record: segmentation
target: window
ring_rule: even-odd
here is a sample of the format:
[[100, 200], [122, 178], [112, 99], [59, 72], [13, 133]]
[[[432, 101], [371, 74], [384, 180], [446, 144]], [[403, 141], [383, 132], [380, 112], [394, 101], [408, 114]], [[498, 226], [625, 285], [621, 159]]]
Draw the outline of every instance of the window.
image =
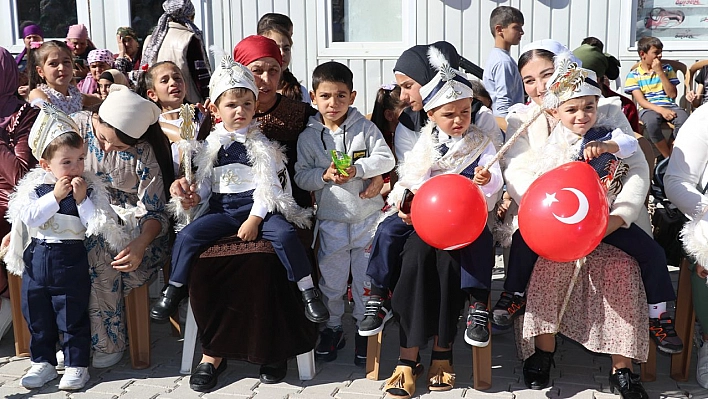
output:
[[163, 0], [130, 0], [131, 25], [140, 39], [143, 40], [152, 32], [163, 12], [162, 6]]
[[415, 30], [413, 24], [415, 20], [415, 3], [404, 0], [318, 0], [318, 8], [317, 13], [318, 25], [327, 27], [325, 35], [318, 35], [318, 56], [326, 57], [353, 56], [395, 57], [415, 42]]
[[25, 24], [32, 23], [38, 24], [42, 29], [46, 38], [65, 38], [70, 25], [78, 23], [76, 0], [55, 0], [51, 1], [29, 0], [16, 0], [18, 23], [17, 35], [21, 40], [22, 30]]

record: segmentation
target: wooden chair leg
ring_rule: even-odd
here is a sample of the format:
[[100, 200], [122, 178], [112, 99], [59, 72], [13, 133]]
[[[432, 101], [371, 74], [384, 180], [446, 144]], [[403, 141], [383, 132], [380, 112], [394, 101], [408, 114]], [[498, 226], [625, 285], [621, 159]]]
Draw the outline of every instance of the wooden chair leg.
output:
[[151, 348], [150, 335], [149, 300], [148, 284], [145, 284], [140, 287], [134, 288], [126, 298], [125, 302], [129, 343], [129, 347], [131, 358], [131, 364], [134, 369], [144, 369], [150, 367], [150, 352]]
[[[492, 371], [491, 356], [492, 352], [491, 331], [491, 324], [489, 324], [490, 340], [489, 344], [485, 347], [480, 347], [472, 346], [473, 365], [473, 386], [475, 390], [486, 390], [492, 387]], [[491, 309], [491, 301], [489, 298], [487, 303], [488, 309]]]
[[8, 286], [10, 297], [12, 312], [12, 317], [13, 329], [15, 340], [15, 344], [16, 356], [21, 357], [30, 357], [30, 352], [29, 346], [30, 338], [30, 334], [25, 320], [22, 314], [21, 307], [21, 291], [22, 281], [21, 277], [8, 273]]
[[675, 330], [683, 342], [684, 348], [681, 353], [672, 355], [670, 375], [673, 380], [680, 381], [688, 381], [689, 377], [691, 360], [692, 343], [694, 331], [695, 317], [692, 298], [691, 271], [688, 267], [688, 260], [684, 259], [681, 264], [679, 273], [678, 290], [677, 288], [678, 297], [676, 303]]
[[381, 353], [382, 337], [383, 332], [382, 331], [377, 334], [368, 338], [367, 354], [366, 371], [366, 378], [372, 380], [379, 380], [380, 357]]
[[657, 349], [654, 341], [650, 340], [648, 356], [647, 362], [641, 364], [641, 382], [651, 382], [656, 380], [656, 353]]

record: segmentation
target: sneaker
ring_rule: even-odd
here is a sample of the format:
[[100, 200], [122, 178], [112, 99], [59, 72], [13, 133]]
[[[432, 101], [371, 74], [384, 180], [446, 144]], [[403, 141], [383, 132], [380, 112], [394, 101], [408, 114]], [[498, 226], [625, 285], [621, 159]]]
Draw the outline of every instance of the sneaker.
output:
[[341, 326], [335, 330], [328, 327], [320, 332], [320, 341], [315, 350], [315, 355], [316, 359], [328, 362], [337, 359], [337, 350], [342, 349], [345, 345], [346, 341]]
[[54, 368], [58, 371], [61, 371], [65, 369], [65, 361], [64, 354], [62, 350], [60, 350], [56, 352], [56, 356], [57, 364]]
[[490, 343], [489, 322], [489, 314], [486, 305], [481, 302], [477, 302], [470, 306], [469, 305], [469, 310], [464, 338], [467, 343], [473, 346], [480, 347], [485, 347]]
[[659, 318], [649, 318], [650, 323], [649, 328], [650, 336], [656, 344], [658, 349], [663, 352], [669, 354], [673, 354], [680, 353], [683, 349], [683, 343], [676, 333], [674, 327], [673, 321], [668, 313], [664, 312]]
[[0, 340], [7, 333], [12, 325], [12, 311], [10, 301], [9, 299], [4, 297], [0, 297]]
[[521, 296], [507, 292], [503, 292], [493, 309], [492, 323], [493, 323], [499, 326], [510, 326], [513, 322], [514, 319], [525, 312], [526, 300], [525, 296]]
[[89, 372], [87, 367], [66, 367], [64, 374], [61, 379], [59, 383], [59, 390], [77, 390], [83, 388], [86, 384], [90, 378]]
[[94, 352], [92, 363], [93, 368], [108, 368], [120, 362], [123, 356], [123, 351], [115, 353], [110, 353]]
[[58, 377], [56, 370], [50, 363], [46, 362], [37, 363], [31, 362], [32, 366], [22, 378], [21, 383], [22, 386], [28, 389], [40, 388], [48, 382]]
[[359, 335], [366, 337], [375, 335], [382, 331], [385, 324], [392, 316], [390, 300], [375, 296], [371, 296], [365, 305], [364, 317], [359, 324]]
[[357, 366], [364, 367], [366, 366], [367, 358], [368, 341], [368, 337], [357, 334], [355, 337], [355, 349], [354, 364]]
[[704, 341], [701, 337], [698, 347], [698, 358], [696, 370], [696, 379], [699, 385], [704, 388], [708, 389], [708, 342]]

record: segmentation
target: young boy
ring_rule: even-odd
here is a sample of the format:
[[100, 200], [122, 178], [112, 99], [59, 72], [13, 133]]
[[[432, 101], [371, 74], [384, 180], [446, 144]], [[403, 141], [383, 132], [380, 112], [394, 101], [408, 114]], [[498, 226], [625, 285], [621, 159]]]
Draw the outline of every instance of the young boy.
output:
[[696, 82], [696, 91], [690, 90], [686, 92], [686, 99], [691, 102], [693, 107], [696, 108], [708, 102], [708, 66], [704, 66], [696, 73], [694, 81]]
[[111, 210], [105, 189], [94, 181], [83, 178], [85, 152], [84, 142], [74, 121], [50, 104], [45, 103], [30, 132], [29, 142], [32, 153], [39, 161], [39, 166], [28, 173], [18, 185], [9, 205], [8, 215], [13, 225], [10, 248], [5, 260], [9, 271], [22, 276], [22, 312], [31, 334], [30, 346], [32, 365], [20, 382], [27, 389], [39, 388], [56, 377], [57, 357], [55, 347], [59, 332], [63, 333], [62, 345], [65, 371], [58, 385], [61, 390], [80, 390], [90, 378], [88, 371], [91, 341], [90, 324], [87, 312], [90, 288], [89, 263], [83, 241], [86, 235], [102, 234], [111, 247], [118, 248], [127, 241], [127, 235], [121, 236], [116, 216], [110, 213], [107, 220], [101, 209]]
[[[255, 81], [250, 71], [226, 55], [210, 80], [211, 113], [222, 120], [207, 138], [203, 147], [198, 150], [194, 160], [197, 171], [195, 177], [196, 193], [186, 198], [172, 198], [170, 207], [180, 223], [187, 225], [177, 234], [172, 254], [170, 279], [157, 303], [151, 309], [151, 318], [164, 321], [175, 311], [180, 301], [186, 297], [189, 267], [199, 253], [219, 239], [235, 233], [244, 241], [252, 241], [261, 236], [272, 242], [276, 254], [287, 270], [290, 281], [296, 282], [302, 294], [306, 318], [315, 323], [326, 321], [329, 315], [311, 278], [311, 264], [291, 222], [304, 228], [310, 224], [311, 211], [297, 207], [290, 193], [284, 191], [281, 182], [284, 165], [284, 153], [264, 136], [253, 121], [258, 93]], [[189, 215], [199, 217], [189, 223]], [[191, 209], [200, 204], [197, 214]], [[200, 210], [206, 210], [206, 214], [199, 216]]]
[[[353, 90], [353, 74], [345, 65], [335, 62], [328, 62], [318, 66], [313, 72], [313, 90], [310, 97], [320, 112], [309, 119], [308, 126], [300, 135], [297, 143], [298, 158], [295, 168], [295, 183], [303, 189], [315, 192], [320, 244], [318, 256], [321, 275], [320, 284], [330, 315], [316, 350], [316, 357], [325, 361], [331, 361], [337, 358], [337, 351], [345, 345], [342, 327], [342, 319], [345, 304], [342, 296], [346, 293], [349, 274], [353, 276], [352, 287], [354, 303], [353, 315], [358, 325], [364, 317], [364, 292], [369, 283], [366, 277], [367, 255], [366, 250], [371, 242], [371, 233], [384, 205], [382, 197], [376, 192], [370, 196], [364, 191], [370, 183], [370, 179], [394, 169], [395, 160], [382, 134], [375, 125], [352, 107], [356, 94]], [[357, 335], [355, 342], [355, 364], [364, 365], [366, 361], [366, 338]], [[351, 161], [336, 166], [333, 160], [340, 157]]]
[[[391, 195], [390, 204], [400, 212], [384, 219], [377, 229], [372, 246], [371, 257], [367, 273], [372, 279], [371, 299], [367, 303], [367, 314], [360, 327], [360, 334], [368, 336], [378, 333], [390, 316], [388, 301], [382, 299], [387, 297], [392, 272], [391, 263], [397, 261], [404, 244], [413, 229], [403, 218], [408, 218], [411, 195], [427, 180], [434, 176], [447, 173], [458, 173], [469, 178], [480, 186], [487, 199], [489, 209], [495, 205], [497, 194], [504, 182], [497, 162], [487, 171], [481, 167], [497, 154], [493, 143], [483, 132], [472, 123], [471, 114], [473, 93], [471, 84], [462, 73], [455, 71], [452, 77], [441, 72], [422, 88], [423, 107], [430, 121], [424, 128], [411, 153], [414, 161], [404, 162], [400, 167], [400, 179]], [[480, 237], [468, 246], [455, 252], [461, 263], [462, 289], [470, 295], [470, 305], [465, 336], [465, 341], [473, 346], [485, 347], [489, 342], [487, 301], [491, 284], [492, 270], [494, 266], [493, 238], [486, 226]], [[437, 68], [448, 70], [450, 63], [437, 49], [430, 48], [428, 56]]]
[[483, 84], [491, 95], [493, 111], [494, 116], [503, 118], [507, 115], [509, 106], [524, 102], [524, 89], [522, 80], [516, 63], [509, 53], [511, 46], [519, 44], [523, 33], [524, 17], [520, 10], [509, 6], [499, 6], [493, 10], [490, 16], [490, 28], [496, 44], [491, 51], [486, 63], [483, 75]]
[[[624, 220], [620, 205], [613, 200], [622, 189], [623, 179], [634, 162], [645, 162], [641, 153], [636, 151], [637, 140], [618, 129], [598, 123], [597, 112], [598, 99], [601, 94], [595, 73], [587, 69], [572, 67], [563, 72], [558, 68], [547, 84], [548, 96], [555, 96], [561, 105], [551, 110], [552, 115], [560, 121], [549, 137], [543, 154], [549, 159], [558, 161], [555, 166], [574, 160], [586, 160], [598, 173], [601, 180], [607, 187], [611, 205], [608, 232], [602, 241], [620, 249], [638, 261], [649, 304], [650, 334], [661, 351], [672, 354], [681, 352], [683, 345], [673, 328], [673, 323], [666, 311], [666, 301], [676, 300], [668, 271], [663, 248], [632, 220]], [[526, 246], [526, 256], [513, 256], [508, 267], [520, 267], [527, 271], [524, 275], [529, 277], [538, 256]], [[498, 317], [495, 307], [494, 322], [504, 325], [511, 323], [511, 318]], [[567, 91], [559, 91], [553, 88], [569, 88]], [[573, 82], [583, 82], [573, 88]], [[503, 296], [510, 297], [512, 293], [504, 293]], [[636, 200], [643, 201], [643, 195]]]
[[663, 43], [657, 37], [643, 37], [637, 42], [637, 47], [641, 60], [640, 65], [629, 73], [625, 82], [625, 92], [631, 95], [639, 106], [639, 117], [644, 125], [647, 138], [653, 142], [664, 158], [668, 158], [671, 153], [671, 140], [667, 142], [661, 130], [661, 123], [665, 121], [671, 122], [674, 126], [672, 138], [676, 136], [680, 128], [688, 117], [687, 112], [675, 103], [677, 94], [676, 85], [680, 84], [675, 72], [669, 64], [662, 65], [661, 61], [663, 48]]

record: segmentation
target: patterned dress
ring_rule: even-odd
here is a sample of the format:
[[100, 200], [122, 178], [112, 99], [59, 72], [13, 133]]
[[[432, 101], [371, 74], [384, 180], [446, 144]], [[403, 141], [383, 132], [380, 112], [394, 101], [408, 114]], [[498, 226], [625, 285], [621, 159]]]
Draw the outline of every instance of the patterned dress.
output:
[[90, 268], [91, 286], [91, 294], [89, 302], [89, 316], [91, 323], [92, 349], [104, 353], [116, 353], [126, 349], [126, 324], [124, 310], [124, 297], [134, 288], [141, 286], [152, 279], [168, 258], [171, 250], [169, 243], [169, 220], [165, 210], [165, 198], [162, 175], [152, 147], [144, 141], [125, 151], [105, 152], [101, 150], [94, 135], [90, 112], [82, 112], [71, 115], [80, 128], [80, 134], [86, 139], [87, 155], [85, 162], [85, 171], [94, 173], [107, 183], [113, 205], [124, 209], [135, 216], [135, 236], [139, 234], [140, 227], [147, 220], [153, 219], [159, 221], [162, 227], [160, 234], [146, 249], [141, 265], [134, 272], [118, 272], [110, 265], [116, 253], [111, 251], [101, 237], [91, 237], [86, 240]]
[[68, 89], [68, 96], [66, 96], [45, 84], [41, 84], [37, 86], [48, 98], [49, 102], [58, 107], [60, 110], [68, 115], [82, 110], [83, 100], [82, 94], [76, 86], [71, 85]]

